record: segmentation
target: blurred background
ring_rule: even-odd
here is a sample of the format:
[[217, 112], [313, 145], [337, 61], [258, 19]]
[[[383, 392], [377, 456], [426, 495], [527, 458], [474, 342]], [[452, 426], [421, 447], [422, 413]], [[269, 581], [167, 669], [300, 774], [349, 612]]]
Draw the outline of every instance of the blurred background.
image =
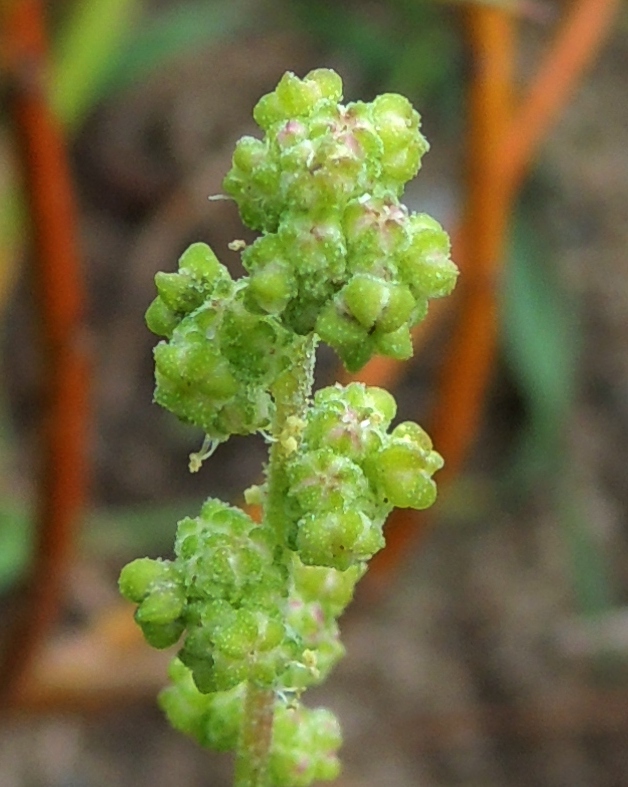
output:
[[[345, 728], [343, 787], [620, 787], [628, 784], [628, 352], [628, 11], [615, 0], [344, 0], [56, 0], [1, 0], [0, 19], [0, 782], [3, 787], [199, 787], [230, 784], [230, 757], [206, 753], [170, 729], [154, 704], [170, 655], [145, 646], [115, 585], [121, 565], [138, 555], [168, 556], [176, 522], [211, 494], [236, 502], [259, 475], [265, 447], [254, 439], [233, 438], [194, 476], [186, 468], [202, 437], [152, 404], [152, 345], [142, 315], [154, 295], [154, 272], [175, 269], [178, 256], [191, 241], [206, 240], [237, 274], [239, 260], [226, 244], [250, 236], [230, 202], [215, 202], [237, 138], [254, 130], [251, 107], [289, 69], [302, 76], [314, 67], [333, 67], [343, 76], [346, 100], [370, 99], [384, 90], [405, 93], [420, 112], [431, 149], [404, 199], [410, 208], [432, 214], [451, 232], [461, 275], [456, 294], [435, 307], [416, 337], [415, 359], [404, 366], [372, 363], [357, 378], [394, 388], [402, 419], [425, 423], [446, 461], [439, 502], [429, 517], [398, 515], [388, 525], [389, 550], [374, 565], [342, 623], [348, 654], [328, 684], [308, 698], [336, 709]], [[343, 376], [333, 355], [321, 351], [318, 385]]]

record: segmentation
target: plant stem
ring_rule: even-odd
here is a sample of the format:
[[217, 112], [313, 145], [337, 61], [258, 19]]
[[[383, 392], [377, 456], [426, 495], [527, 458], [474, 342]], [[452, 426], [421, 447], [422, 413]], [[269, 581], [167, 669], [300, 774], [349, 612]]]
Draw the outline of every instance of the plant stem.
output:
[[275, 695], [274, 690], [260, 688], [249, 682], [247, 689], [244, 707], [244, 716], [237, 756], [235, 778], [235, 787], [267, 787], [268, 764], [272, 735]]
[[[273, 443], [269, 452], [269, 461], [266, 469], [267, 491], [262, 528], [266, 528], [274, 534], [278, 543], [287, 553], [285, 505], [287, 482], [285, 465], [287, 457], [294, 451], [299, 434], [299, 424], [304, 422], [312, 390], [315, 356], [316, 338], [313, 334], [296, 340], [292, 366], [278, 380], [273, 389], [276, 410], [272, 430]], [[275, 690], [258, 687], [250, 681], [247, 686], [243, 720], [236, 760], [235, 787], [267, 787], [269, 755], [271, 749], [275, 699]], [[292, 559], [286, 554], [287, 564]]]

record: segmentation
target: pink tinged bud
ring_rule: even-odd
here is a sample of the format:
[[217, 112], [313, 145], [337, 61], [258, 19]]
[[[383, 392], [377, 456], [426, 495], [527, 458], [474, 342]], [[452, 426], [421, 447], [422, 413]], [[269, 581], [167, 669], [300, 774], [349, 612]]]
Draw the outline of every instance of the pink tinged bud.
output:
[[306, 130], [304, 125], [297, 120], [291, 119], [285, 125], [277, 135], [277, 141], [281, 147], [286, 147], [292, 144], [304, 136]]

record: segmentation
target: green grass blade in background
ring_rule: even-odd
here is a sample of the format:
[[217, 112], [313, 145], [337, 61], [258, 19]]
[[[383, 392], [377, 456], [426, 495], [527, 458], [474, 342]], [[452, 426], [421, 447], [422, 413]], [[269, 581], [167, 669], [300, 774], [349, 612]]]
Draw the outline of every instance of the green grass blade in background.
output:
[[580, 484], [569, 448], [568, 431], [576, 396], [577, 377], [576, 372], [580, 341], [576, 304], [561, 284], [553, 262], [551, 244], [545, 241], [534, 217], [523, 210], [517, 217], [508, 264], [505, 271], [501, 312], [503, 346], [509, 367], [524, 401], [527, 420], [507, 481], [508, 487], [525, 493], [539, 483], [553, 496], [556, 514], [560, 521], [566, 550], [570, 563], [574, 604], [580, 614], [596, 616], [613, 609], [614, 593], [608, 556], [596, 535], [595, 523], [589, 520], [585, 486]]
[[171, 60], [223, 40], [243, 30], [258, 26], [260, 5], [244, 0], [215, 0], [211, 2], [187, 2], [181, 3], [153, 17], [134, 30], [110, 66], [103, 84], [103, 95], [109, 95], [125, 89], [145, 78], [157, 69], [166, 67]]
[[459, 67], [461, 49], [458, 32], [449, 13], [430, 0], [393, 0], [380, 6], [375, 14], [370, 6], [357, 3], [344, 4], [305, 0], [297, 0], [289, 4], [296, 21], [307, 34], [316, 38], [329, 49], [336, 50], [346, 59], [357, 58], [365, 81], [376, 91], [391, 90], [403, 93], [413, 100], [421, 103], [429, 99], [433, 115], [435, 106], [442, 107], [452, 103], [450, 98], [459, 96], [463, 80]]
[[17, 502], [5, 499], [0, 504], [0, 593], [5, 592], [21, 577], [26, 566], [30, 554], [32, 543], [32, 519], [25, 507], [20, 507]]
[[535, 226], [533, 218], [520, 211], [515, 224], [509, 259], [504, 273], [501, 308], [502, 345], [508, 365], [524, 402], [527, 420], [513, 471], [518, 483], [531, 482], [541, 473], [551, 472], [551, 467], [559, 462], [564, 448], [565, 430], [574, 400], [576, 363], [578, 351], [578, 329], [575, 306], [561, 286], [552, 261], [552, 252]]
[[138, 0], [83, 0], [74, 3], [59, 29], [54, 42], [54, 65], [51, 89], [51, 99], [54, 110], [65, 126], [71, 128], [79, 124], [97, 100], [113, 61], [119, 57], [119, 50], [132, 25], [139, 17], [140, 5]]

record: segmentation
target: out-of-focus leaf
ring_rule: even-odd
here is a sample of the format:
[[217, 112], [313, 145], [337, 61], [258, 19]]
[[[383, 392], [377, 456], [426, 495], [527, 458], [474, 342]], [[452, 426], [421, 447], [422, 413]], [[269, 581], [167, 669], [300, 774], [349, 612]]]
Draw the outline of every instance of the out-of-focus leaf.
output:
[[66, 127], [76, 126], [94, 104], [113, 62], [117, 59], [120, 46], [134, 21], [138, 18], [140, 9], [139, 0], [81, 0], [72, 4], [69, 12], [55, 38], [53, 76], [51, 86], [51, 103], [58, 116]]
[[524, 490], [541, 480], [553, 494], [565, 541], [571, 560], [572, 582], [576, 606], [584, 615], [596, 615], [607, 612], [613, 606], [613, 591], [607, 560], [595, 537], [594, 528], [587, 518], [587, 507], [577, 480], [567, 442], [568, 421], [574, 401], [579, 337], [575, 304], [560, 284], [547, 247], [531, 219], [523, 213], [516, 221], [510, 257], [505, 271], [502, 306], [503, 343], [508, 363], [523, 398], [528, 419], [510, 476], [510, 485]]
[[524, 431], [517, 461], [516, 474], [520, 484], [547, 470], [558, 462], [563, 451], [566, 422], [573, 402], [575, 383], [575, 369], [578, 350], [578, 332], [574, 306], [559, 283], [551, 261], [551, 254], [529, 218], [521, 214], [516, 221], [509, 260], [504, 275], [501, 307], [502, 339], [508, 365], [524, 400], [528, 421]]
[[4, 500], [0, 508], [0, 592], [4, 591], [14, 583], [21, 575], [27, 562], [31, 547], [32, 529], [28, 512], [11, 501]]
[[[80, 125], [89, 111], [104, 97], [130, 86], [158, 68], [165, 68], [171, 59], [258, 24], [260, 19], [252, 12], [250, 0], [220, 0], [182, 3], [148, 20], [138, 27], [132, 23], [139, 18], [140, 0], [75, 0], [55, 36], [51, 80], [51, 102], [61, 122], [70, 132]], [[22, 205], [8, 166], [9, 175], [0, 181], [0, 314], [15, 273], [15, 249], [23, 221]]]
[[190, 53], [242, 31], [260, 25], [258, 9], [254, 8], [249, 0], [215, 0], [211, 2], [183, 2], [146, 21], [141, 28], [134, 30], [120, 50], [117, 57], [112, 61], [103, 81], [103, 94], [110, 94], [122, 90], [139, 81], [158, 68], [166, 68], [169, 62], [185, 53]]
[[90, 512], [82, 536], [85, 549], [89, 554], [112, 555], [121, 555], [145, 553], [158, 554], [167, 554], [172, 548], [172, 543], [178, 520], [200, 509], [203, 501], [195, 500], [185, 500], [166, 505], [141, 505], [130, 507], [101, 509]]
[[316, 36], [328, 47], [358, 59], [365, 79], [378, 91], [393, 90], [407, 94], [413, 101], [430, 99], [439, 102], [462, 81], [456, 78], [459, 48], [456, 32], [450, 17], [431, 0], [395, 0], [383, 5], [375, 17], [367, 6], [356, 3], [346, 5], [322, 0], [298, 0], [290, 4], [297, 19], [309, 35]]
[[169, 60], [248, 28], [259, 21], [248, 0], [224, 0], [185, 2], [142, 20], [140, 0], [76, 0], [59, 29], [54, 42], [54, 62], [51, 91], [52, 105], [65, 126], [74, 127], [99, 100], [140, 80], [159, 67], [167, 67]]
[[581, 614], [593, 617], [606, 613], [614, 607], [615, 600], [609, 562], [599, 541], [595, 536], [595, 526], [587, 518], [588, 507], [571, 462], [567, 456], [565, 465], [556, 481], [556, 498], [557, 512], [561, 521], [563, 534], [571, 561], [572, 582], [575, 605]]
[[[82, 550], [88, 555], [97, 555], [101, 560], [110, 557], [115, 560], [135, 554], [167, 555], [171, 550], [177, 521], [200, 508], [201, 501], [189, 500], [165, 506], [154, 506], [148, 505], [124, 508], [95, 510], [87, 512], [80, 536]], [[23, 576], [31, 556], [33, 533], [32, 513], [16, 501], [2, 500], [0, 504], [0, 593], [4, 592]]]

